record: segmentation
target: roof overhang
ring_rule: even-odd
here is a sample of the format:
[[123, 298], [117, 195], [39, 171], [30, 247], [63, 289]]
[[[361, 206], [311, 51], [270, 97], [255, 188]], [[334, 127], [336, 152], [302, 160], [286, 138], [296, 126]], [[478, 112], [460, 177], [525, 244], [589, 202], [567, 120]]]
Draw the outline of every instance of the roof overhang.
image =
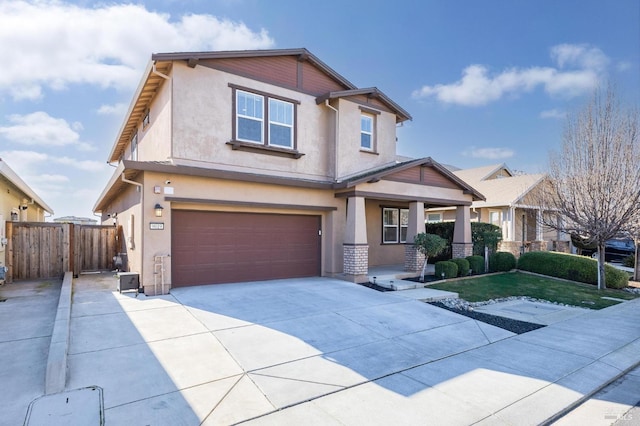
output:
[[396, 114], [396, 122], [403, 122], [412, 119], [411, 115], [392, 100], [376, 87], [371, 88], [355, 89], [340, 91], [329, 92], [316, 98], [316, 104], [324, 103], [327, 100], [353, 96], [365, 95], [369, 97], [376, 98], [381, 101]]
[[49, 206], [20, 178], [8, 165], [4, 160], [0, 159], [0, 175], [4, 176], [7, 180], [17, 187], [25, 196], [27, 198], [34, 203], [38, 204], [45, 211], [50, 214], [54, 213], [53, 209]]

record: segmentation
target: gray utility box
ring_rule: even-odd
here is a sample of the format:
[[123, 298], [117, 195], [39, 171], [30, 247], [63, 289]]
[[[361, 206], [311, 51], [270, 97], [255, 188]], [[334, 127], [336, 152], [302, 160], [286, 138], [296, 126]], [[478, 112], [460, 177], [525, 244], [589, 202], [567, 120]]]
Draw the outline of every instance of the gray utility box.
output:
[[119, 280], [118, 281], [118, 292], [133, 290], [138, 291], [139, 285], [139, 274], [132, 272], [119, 272], [118, 275]]

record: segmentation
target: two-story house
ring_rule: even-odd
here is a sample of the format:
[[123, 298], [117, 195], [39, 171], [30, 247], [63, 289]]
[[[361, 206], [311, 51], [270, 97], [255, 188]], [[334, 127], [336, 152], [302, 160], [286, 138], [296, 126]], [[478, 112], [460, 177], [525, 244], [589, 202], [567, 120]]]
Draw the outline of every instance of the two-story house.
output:
[[455, 206], [457, 224], [454, 252], [461, 256], [471, 252], [469, 205], [483, 196], [431, 158], [396, 162], [396, 126], [411, 118], [405, 110], [376, 88], [358, 88], [305, 49], [176, 53], [153, 54], [107, 160], [118, 167], [93, 208], [102, 214], [102, 222], [122, 226], [123, 248], [130, 271], [138, 272], [146, 294], [166, 293], [171, 287], [310, 276], [333, 276], [356, 282], [366, 282], [368, 267], [403, 263], [407, 270], [419, 270], [422, 261], [411, 243], [415, 234], [424, 231], [424, 206]]
[[9, 166], [3, 159], [0, 159], [0, 281], [4, 279], [4, 269], [7, 264], [5, 225], [5, 221], [22, 222], [43, 222], [45, 219], [45, 213], [52, 215], [53, 211]]

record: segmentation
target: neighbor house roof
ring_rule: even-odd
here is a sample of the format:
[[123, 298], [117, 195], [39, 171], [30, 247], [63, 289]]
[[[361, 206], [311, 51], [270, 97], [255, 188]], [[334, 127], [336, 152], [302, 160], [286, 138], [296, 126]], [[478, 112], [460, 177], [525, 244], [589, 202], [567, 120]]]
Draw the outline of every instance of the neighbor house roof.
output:
[[[545, 178], [545, 174], [533, 174], [513, 175], [513, 172], [504, 164], [499, 164], [475, 168], [458, 170], [452, 173], [474, 187], [486, 197], [486, 200], [474, 202], [473, 207], [485, 207], [514, 206], [519, 203], [525, 196]], [[489, 179], [487, 179], [501, 170], [503, 170], [506, 176]]]
[[11, 169], [5, 161], [0, 158], [0, 175], [4, 176], [7, 180], [17, 187], [20, 191], [24, 193], [27, 198], [42, 207], [44, 211], [53, 214], [53, 210]]
[[237, 51], [195, 52], [160, 53], [152, 54], [151, 59], [144, 72], [140, 83], [136, 91], [108, 158], [108, 162], [115, 162], [120, 160], [123, 151], [132, 138], [134, 131], [147, 111], [158, 89], [168, 77], [173, 61], [185, 61], [194, 68], [200, 60], [284, 56], [296, 56], [301, 60], [308, 61], [343, 87], [346, 90], [331, 92], [323, 96], [327, 99], [349, 96], [364, 95], [375, 97], [397, 114], [399, 122], [411, 119], [410, 115], [378, 89], [374, 88], [359, 89], [352, 83], [328, 66], [305, 48], [297, 48], [295, 49], [247, 50]]

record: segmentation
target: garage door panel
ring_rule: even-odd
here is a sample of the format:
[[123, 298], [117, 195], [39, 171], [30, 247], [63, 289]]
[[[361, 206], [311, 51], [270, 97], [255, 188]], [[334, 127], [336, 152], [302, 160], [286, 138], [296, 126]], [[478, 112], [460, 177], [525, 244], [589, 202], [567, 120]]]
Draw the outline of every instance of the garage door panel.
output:
[[311, 276], [319, 275], [320, 271], [320, 216], [314, 216], [191, 211], [173, 210], [172, 215], [172, 280], [174, 286], [181, 286]]

